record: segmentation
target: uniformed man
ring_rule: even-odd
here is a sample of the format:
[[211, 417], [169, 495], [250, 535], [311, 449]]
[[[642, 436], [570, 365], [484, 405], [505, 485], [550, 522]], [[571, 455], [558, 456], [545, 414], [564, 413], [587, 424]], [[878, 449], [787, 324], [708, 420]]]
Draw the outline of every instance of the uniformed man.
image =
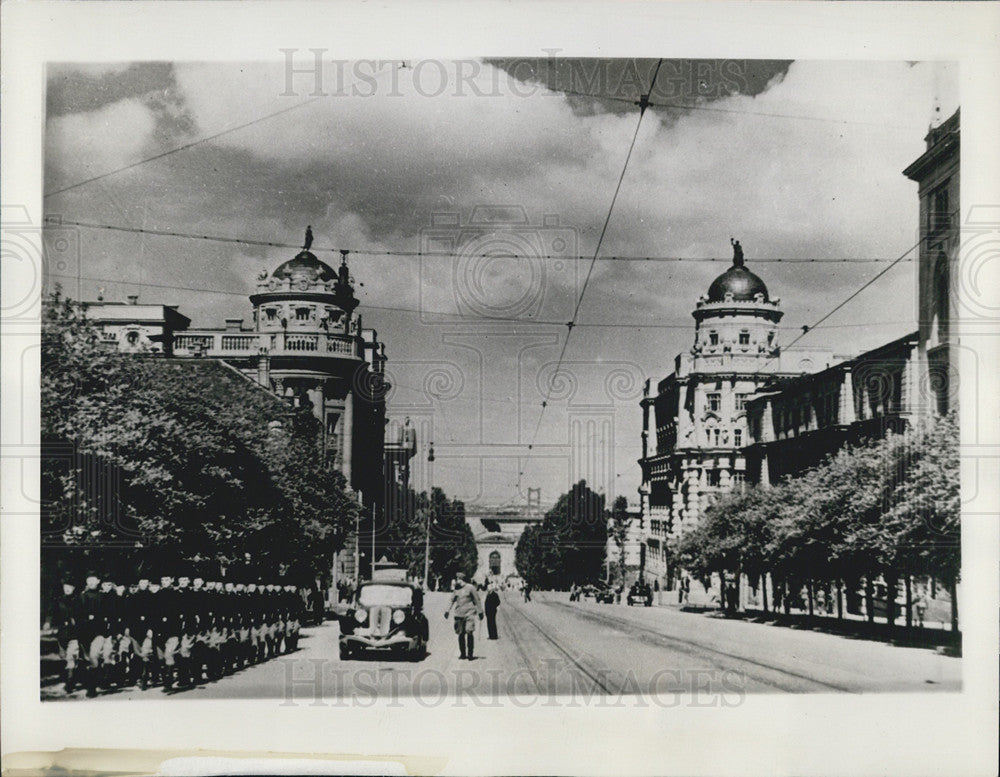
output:
[[258, 588], [258, 584], [250, 583], [247, 588], [248, 595], [247, 610], [251, 626], [250, 633], [252, 656], [251, 663], [258, 663], [264, 660], [266, 652], [264, 616], [262, 592]]
[[209, 680], [216, 680], [221, 679], [225, 672], [225, 662], [223, 652], [223, 647], [225, 639], [225, 627], [222, 597], [220, 592], [221, 584], [216, 581], [209, 581], [206, 585], [205, 613], [208, 639], [207, 644], [208, 652], [207, 671]]
[[104, 574], [100, 586], [101, 596], [100, 615], [98, 620], [103, 639], [100, 660], [99, 685], [103, 688], [107, 689], [117, 684], [117, 643], [115, 639], [118, 626], [119, 603], [112, 574], [109, 572]]
[[162, 599], [159, 595], [161, 588], [160, 583], [153, 579], [149, 583], [149, 605], [147, 613], [147, 621], [151, 635], [151, 652], [149, 664], [150, 673], [147, 679], [148, 685], [155, 686], [161, 682], [164, 674], [162, 656], [156, 646], [160, 640], [158, 635], [162, 629]]
[[288, 584], [285, 588], [286, 593], [288, 617], [288, 641], [287, 652], [292, 652], [296, 650], [300, 632], [303, 606], [303, 601], [294, 584]]
[[128, 601], [128, 616], [133, 655], [136, 661], [135, 671], [140, 688], [144, 690], [148, 688], [155, 676], [154, 621], [155, 603], [154, 594], [150, 589], [150, 581], [146, 575], [139, 579], [135, 591], [130, 594]]
[[224, 583], [220, 594], [221, 610], [224, 626], [224, 639], [222, 650], [225, 674], [235, 671], [238, 665], [239, 644], [238, 627], [236, 621], [236, 597], [235, 584], [230, 580]]
[[80, 594], [77, 622], [80, 643], [87, 662], [86, 684], [88, 697], [96, 696], [98, 684], [98, 675], [104, 648], [102, 617], [102, 597], [100, 589], [100, 577], [91, 571], [87, 576], [85, 588]]
[[79, 599], [75, 592], [75, 586], [70, 575], [63, 575], [62, 594], [57, 601], [56, 605], [53, 625], [57, 631], [56, 638], [60, 655], [64, 662], [64, 677], [65, 689], [67, 693], [72, 693], [75, 688], [76, 678], [76, 668], [80, 650], [77, 620], [79, 605]]
[[131, 633], [128, 612], [128, 600], [125, 584], [117, 583], [113, 589], [115, 596], [110, 599], [113, 639], [114, 658], [113, 663], [113, 685], [126, 687], [134, 683], [134, 665], [131, 641]]
[[250, 635], [252, 624], [249, 612], [249, 596], [246, 585], [242, 582], [235, 585], [236, 597], [234, 605], [234, 627], [237, 632], [238, 644], [238, 669], [248, 666], [252, 663], [254, 650]]
[[178, 686], [183, 687], [189, 687], [196, 682], [196, 669], [193, 665], [197, 624], [196, 605], [192, 598], [191, 591], [191, 578], [185, 574], [178, 576], [177, 586], [174, 592], [177, 616], [179, 624], [179, 640], [175, 661], [177, 669]]
[[155, 632], [157, 651], [162, 670], [162, 679], [164, 690], [170, 690], [177, 681], [177, 662], [181, 632], [181, 619], [177, 591], [173, 584], [173, 576], [163, 575], [160, 580], [160, 591], [155, 594], [158, 598], [159, 624]]

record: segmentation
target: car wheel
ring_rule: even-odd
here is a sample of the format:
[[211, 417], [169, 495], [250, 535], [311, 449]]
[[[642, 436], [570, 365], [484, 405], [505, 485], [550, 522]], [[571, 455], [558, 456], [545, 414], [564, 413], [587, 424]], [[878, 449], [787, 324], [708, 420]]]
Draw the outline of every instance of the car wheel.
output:
[[346, 644], [341, 643], [339, 647], [339, 655], [341, 660], [349, 660], [351, 657], [351, 652], [349, 648]]

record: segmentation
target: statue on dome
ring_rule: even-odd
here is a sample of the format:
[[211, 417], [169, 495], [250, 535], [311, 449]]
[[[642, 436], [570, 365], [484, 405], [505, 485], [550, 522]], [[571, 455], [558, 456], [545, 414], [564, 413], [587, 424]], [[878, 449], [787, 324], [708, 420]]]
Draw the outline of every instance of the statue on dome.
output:
[[736, 267], [740, 267], [744, 266], [744, 259], [743, 250], [740, 244], [740, 241], [731, 238], [731, 244], [733, 248], [734, 255], [733, 256], [733, 265]]
[[304, 245], [304, 250], [309, 250], [313, 242], [313, 234], [311, 228], [311, 224], [306, 228]]

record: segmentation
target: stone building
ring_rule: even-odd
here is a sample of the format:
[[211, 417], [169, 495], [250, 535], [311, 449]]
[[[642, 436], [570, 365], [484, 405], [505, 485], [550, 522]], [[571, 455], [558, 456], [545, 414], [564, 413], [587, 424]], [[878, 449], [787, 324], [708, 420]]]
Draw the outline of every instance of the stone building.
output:
[[959, 225], [960, 164], [960, 111], [927, 133], [925, 152], [902, 172], [918, 184], [920, 241], [918, 257], [918, 350], [928, 403], [927, 410], [943, 414], [958, 407], [958, 339], [956, 329], [955, 293], [958, 287], [958, 251], [961, 240]]
[[912, 333], [887, 344], [813, 374], [771, 382], [746, 402], [749, 437], [745, 451], [748, 482], [766, 487], [787, 476], [794, 476], [821, 463], [824, 458], [844, 446], [868, 438], [880, 438], [891, 432], [904, 432], [919, 407], [919, 365], [917, 349], [918, 334]]
[[715, 496], [741, 486], [746, 477], [746, 462], [742, 448], [747, 445], [746, 399], [773, 377], [792, 377], [827, 368], [833, 361], [831, 352], [821, 349], [781, 349], [777, 328], [783, 315], [777, 298], [772, 298], [763, 280], [747, 268], [739, 241], [733, 241], [733, 265], [713, 281], [692, 312], [695, 322], [694, 343], [689, 352], [677, 355], [673, 373], [654, 386], [647, 380], [641, 405], [643, 413], [640, 504], [645, 550], [645, 571], [671, 587], [675, 573], [670, 561], [669, 542], [697, 524], [700, 515]]

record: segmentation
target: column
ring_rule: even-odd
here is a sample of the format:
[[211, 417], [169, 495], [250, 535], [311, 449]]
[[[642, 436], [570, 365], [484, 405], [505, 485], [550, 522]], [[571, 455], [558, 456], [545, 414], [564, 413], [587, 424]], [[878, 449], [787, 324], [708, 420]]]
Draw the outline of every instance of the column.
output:
[[844, 370], [840, 393], [839, 412], [838, 422], [842, 425], [849, 425], [855, 423], [857, 419], [855, 408], [852, 374], [850, 368]]
[[342, 427], [342, 433], [341, 435], [343, 455], [342, 460], [342, 471], [345, 477], [348, 486], [352, 486], [352, 465], [353, 443], [353, 427], [354, 423], [353, 412], [353, 391], [348, 391], [344, 401], [344, 408], [343, 417], [341, 421]]

